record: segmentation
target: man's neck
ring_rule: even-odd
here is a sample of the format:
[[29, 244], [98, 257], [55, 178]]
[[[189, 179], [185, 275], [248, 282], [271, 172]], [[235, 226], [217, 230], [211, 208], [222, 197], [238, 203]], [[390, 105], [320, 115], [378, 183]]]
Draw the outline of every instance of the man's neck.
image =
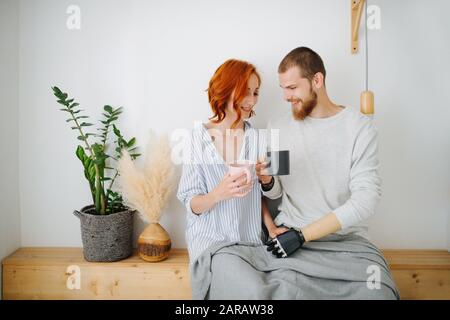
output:
[[326, 96], [326, 95], [322, 97], [318, 96], [318, 101], [316, 106], [312, 111], [309, 116], [313, 118], [325, 118], [330, 117], [340, 112], [343, 108], [335, 104]]

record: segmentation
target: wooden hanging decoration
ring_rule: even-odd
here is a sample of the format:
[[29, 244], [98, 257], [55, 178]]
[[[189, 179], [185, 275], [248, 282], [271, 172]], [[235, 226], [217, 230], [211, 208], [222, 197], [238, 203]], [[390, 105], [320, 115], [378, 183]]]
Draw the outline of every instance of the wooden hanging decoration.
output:
[[350, 0], [351, 2], [351, 53], [355, 55], [358, 51], [358, 39], [359, 29], [362, 12], [364, 6], [365, 0]]
[[356, 54], [359, 48], [358, 37], [361, 18], [363, 7], [365, 11], [365, 17], [364, 21], [365, 27], [365, 41], [366, 39], [365, 46], [365, 65], [366, 69], [365, 76], [365, 91], [362, 92], [360, 98], [360, 112], [371, 117], [374, 113], [374, 96], [373, 92], [368, 89], [368, 43], [367, 20], [367, 0], [351, 0], [351, 53]]

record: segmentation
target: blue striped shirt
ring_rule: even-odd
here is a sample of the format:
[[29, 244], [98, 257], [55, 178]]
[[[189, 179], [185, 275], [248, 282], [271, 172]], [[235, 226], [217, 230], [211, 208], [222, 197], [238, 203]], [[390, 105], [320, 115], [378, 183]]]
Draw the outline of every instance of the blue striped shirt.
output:
[[[198, 122], [194, 127], [189, 140], [190, 148], [189, 158], [185, 160], [177, 194], [178, 199], [186, 206], [187, 212], [186, 239], [191, 264], [206, 249], [215, 244], [233, 241], [242, 241], [262, 244], [261, 211], [261, 192], [256, 174], [253, 169], [254, 186], [248, 195], [242, 198], [233, 198], [220, 202], [209, 210], [198, 215], [193, 212], [190, 204], [193, 197], [209, 193], [219, 184], [228, 170], [223, 158], [218, 152], [206, 128], [202, 123]], [[265, 140], [248, 122], [244, 120], [245, 132], [241, 150], [238, 159], [256, 161], [264, 148]]]

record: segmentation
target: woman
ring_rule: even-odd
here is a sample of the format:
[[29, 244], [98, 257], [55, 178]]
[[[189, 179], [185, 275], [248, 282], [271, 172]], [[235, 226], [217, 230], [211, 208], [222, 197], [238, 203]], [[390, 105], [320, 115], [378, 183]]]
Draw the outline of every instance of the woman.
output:
[[[261, 194], [255, 171], [251, 172], [252, 179], [248, 180], [244, 172], [233, 175], [229, 173], [229, 164], [238, 163], [245, 160], [255, 163], [264, 150], [264, 141], [245, 119], [250, 118], [254, 113], [253, 109], [257, 103], [261, 78], [253, 65], [243, 61], [231, 59], [222, 64], [216, 71], [209, 83], [208, 96], [213, 115], [207, 123], [196, 126], [192, 131], [190, 159], [184, 165], [177, 196], [186, 207], [188, 213], [186, 233], [190, 262], [193, 263], [205, 249], [215, 244], [238, 241], [262, 244], [261, 213]], [[272, 222], [270, 231], [272, 235], [279, 231]], [[271, 215], [265, 210], [265, 223]]]

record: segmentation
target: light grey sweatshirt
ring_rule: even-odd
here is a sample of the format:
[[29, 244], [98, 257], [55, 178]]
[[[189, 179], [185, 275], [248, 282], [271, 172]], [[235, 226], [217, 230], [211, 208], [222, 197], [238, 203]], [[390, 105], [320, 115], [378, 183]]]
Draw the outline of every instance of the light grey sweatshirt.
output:
[[268, 129], [279, 129], [279, 150], [290, 150], [290, 175], [275, 177], [275, 185], [270, 191], [262, 193], [267, 197], [273, 199], [282, 197], [282, 201], [279, 207], [280, 212], [274, 221], [278, 225], [284, 224], [289, 227], [301, 228], [334, 211], [342, 227], [338, 234], [355, 233], [369, 239], [366, 219], [373, 214], [381, 196], [381, 180], [378, 173], [379, 163], [377, 153], [378, 149], [377, 130], [371, 118], [350, 107], [346, 107], [335, 115], [325, 118], [313, 118], [308, 116], [302, 121], [295, 120], [290, 113], [268, 124]]

